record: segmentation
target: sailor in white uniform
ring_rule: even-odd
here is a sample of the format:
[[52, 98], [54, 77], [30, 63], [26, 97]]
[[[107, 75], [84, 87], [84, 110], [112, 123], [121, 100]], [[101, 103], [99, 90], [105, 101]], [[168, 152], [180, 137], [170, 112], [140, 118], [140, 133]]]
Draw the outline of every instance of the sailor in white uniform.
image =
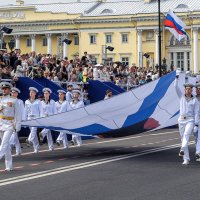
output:
[[[78, 90], [73, 90], [73, 99], [71, 103], [70, 104], [72, 110], [84, 107], [84, 102], [79, 99], [80, 95], [80, 91]], [[81, 146], [82, 142], [81, 136], [74, 134], [72, 134], [72, 142], [75, 144], [77, 144], [77, 146]]]
[[[57, 110], [56, 108], [55, 101], [51, 99], [50, 100], [50, 95], [52, 92], [50, 88], [44, 88], [43, 90], [44, 96], [44, 100], [40, 103], [42, 103], [43, 115], [43, 117], [46, 117], [52, 115], [57, 114]], [[51, 133], [51, 130], [44, 128], [46, 129], [43, 129], [40, 133], [40, 139], [43, 139], [46, 135], [47, 137], [48, 146], [49, 150], [54, 150], [53, 141]]]
[[[30, 93], [30, 97], [29, 99], [25, 101], [25, 121], [26, 119], [28, 120], [35, 119], [43, 116], [43, 112], [42, 105], [40, 100], [36, 99], [36, 95], [38, 92], [38, 90], [34, 87], [30, 87], [29, 89]], [[37, 127], [31, 127], [30, 129], [30, 133], [28, 138], [28, 142], [32, 144], [33, 144], [34, 152], [34, 153], [38, 153], [39, 149], [39, 143], [37, 133]]]
[[[71, 108], [68, 101], [65, 100], [65, 98], [66, 92], [63, 90], [58, 90], [59, 100], [54, 104], [56, 104], [57, 112], [59, 113], [66, 112], [70, 110], [71, 110]], [[70, 146], [68, 145], [67, 132], [65, 131], [61, 131], [56, 141], [57, 144], [60, 145], [62, 141], [64, 148], [68, 148]]]
[[72, 101], [73, 97], [73, 93], [72, 92], [73, 88], [73, 84], [69, 83], [67, 86], [66, 100], [67, 101], [70, 103]]
[[5, 161], [6, 171], [11, 171], [13, 166], [12, 165], [12, 158], [10, 144], [10, 138], [14, 131], [15, 133], [19, 132], [21, 128], [21, 113], [19, 104], [16, 101], [16, 99], [11, 97], [10, 95], [10, 91], [12, 87], [11, 83], [5, 82], [0, 82], [0, 87], [3, 93], [3, 95], [0, 99], [0, 135], [2, 142], [1, 141], [0, 152], [0, 158], [1, 160], [4, 155], [5, 157]]
[[[195, 125], [193, 131], [195, 137], [196, 147], [196, 153], [195, 155], [196, 161], [200, 161], [200, 108], [199, 110], [199, 120], [198, 124]], [[196, 91], [196, 97], [199, 104], [199, 108], [200, 106], [200, 83], [198, 83], [195, 85]]]
[[[19, 104], [21, 112], [21, 119], [23, 120], [25, 119], [25, 115], [24, 102], [20, 99], [17, 98], [20, 92], [21, 91], [17, 88], [14, 87], [11, 89], [12, 97], [15, 98], [17, 103]], [[10, 145], [15, 147], [16, 151], [16, 155], [20, 155], [22, 152], [21, 146], [19, 141], [18, 134], [19, 133], [14, 132], [11, 137], [10, 140]]]
[[192, 94], [193, 85], [188, 83], [184, 85], [185, 87], [185, 94], [181, 97], [180, 102], [180, 115], [178, 119], [179, 130], [181, 138], [182, 143], [180, 152], [179, 153], [179, 157], [183, 157], [183, 163], [181, 164], [188, 165], [190, 160], [189, 153], [188, 145], [190, 136], [193, 130], [194, 126], [198, 126], [199, 110], [199, 104], [197, 100]]

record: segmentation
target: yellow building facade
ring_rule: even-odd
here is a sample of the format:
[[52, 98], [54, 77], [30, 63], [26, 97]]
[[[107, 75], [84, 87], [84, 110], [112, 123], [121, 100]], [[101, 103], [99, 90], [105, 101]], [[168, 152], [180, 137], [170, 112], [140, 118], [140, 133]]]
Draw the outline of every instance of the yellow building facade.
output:
[[[78, 12], [63, 12], [62, 9], [55, 10], [54, 8], [48, 8], [47, 4], [45, 9], [41, 9], [41, 5], [27, 5], [22, 1], [17, 0], [16, 5], [3, 7], [0, 7], [0, 21], [1, 27], [5, 26], [14, 29], [10, 35], [3, 34], [4, 41], [8, 44], [11, 39], [15, 39], [15, 48], [20, 48], [23, 53], [28, 53], [32, 51], [39, 53], [55, 54], [61, 57], [67, 57], [71, 59], [76, 55], [82, 56], [85, 51], [98, 63], [103, 63], [105, 58], [111, 61], [120, 61], [129, 65], [135, 64], [140, 67], [155, 66], [158, 62], [158, 54], [159, 50], [158, 39], [158, 16], [156, 11], [158, 3], [153, 0], [141, 0], [139, 6], [138, 2], [123, 2], [121, 5], [126, 7], [125, 11], [117, 10], [120, 6], [120, 2], [111, 2], [99, 1], [91, 3], [78, 2], [74, 3], [74, 8], [86, 6], [86, 9]], [[162, 59], [166, 58], [168, 67], [173, 65], [187, 71], [188, 70], [198, 73], [200, 60], [199, 43], [200, 11], [187, 12], [188, 5], [182, 3], [183, 0], [161, 0], [162, 19]], [[171, 33], [163, 27], [163, 21], [168, 9], [163, 6], [165, 2], [170, 3], [174, 3], [172, 8], [179, 17], [184, 21], [187, 26], [186, 31], [187, 37], [179, 42], [175, 39]], [[62, 42], [66, 37], [73, 42], [69, 45]], [[115, 47], [113, 51], [105, 50], [107, 46]], [[70, 4], [60, 4], [60, 8], [65, 7], [67, 8]], [[150, 54], [149, 58], [143, 57], [144, 53]], [[190, 0], [188, 0], [188, 4], [191, 4]], [[56, 4], [51, 7], [59, 6]], [[141, 11], [141, 6], [144, 9]], [[200, 8], [200, 2], [198, 4]]]

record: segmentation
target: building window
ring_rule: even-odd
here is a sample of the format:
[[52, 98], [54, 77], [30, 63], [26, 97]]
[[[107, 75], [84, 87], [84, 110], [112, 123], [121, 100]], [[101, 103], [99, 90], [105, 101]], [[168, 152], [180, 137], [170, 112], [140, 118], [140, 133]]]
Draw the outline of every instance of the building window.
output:
[[184, 52], [177, 52], [177, 68], [181, 68], [182, 71], [184, 71]]
[[170, 46], [174, 46], [187, 45], [191, 45], [190, 42], [191, 41], [189, 36], [188, 35], [179, 41], [173, 36], [171, 38], [170, 42]]
[[109, 34], [105, 36], [106, 38], [106, 43], [112, 43], [112, 36], [113, 35]]
[[92, 34], [94, 35], [90, 35], [90, 44], [96, 44], [96, 35]]
[[124, 33], [121, 35], [122, 41], [122, 43], [128, 43], [128, 34]]
[[42, 40], [42, 46], [47, 46], [47, 37], [43, 37]]
[[187, 70], [190, 71], [190, 52], [187, 52]]
[[129, 57], [122, 57], [121, 60], [122, 64], [125, 66], [129, 66]]
[[93, 65], [97, 64], [97, 60], [98, 61], [97, 59], [98, 58], [92, 55], [91, 56], [90, 61], [91, 59], [92, 64], [95, 64]]
[[26, 45], [27, 47], [31, 47], [32, 46], [31, 42], [32, 44], [31, 39], [32, 38], [27, 38], [26, 41]]
[[74, 45], [79, 45], [79, 38], [80, 37], [76, 36], [74, 38]]
[[146, 40], [149, 41], [153, 40], [154, 38], [154, 32], [152, 31], [148, 31], [146, 34]]
[[174, 66], [174, 53], [171, 53], [171, 66]]

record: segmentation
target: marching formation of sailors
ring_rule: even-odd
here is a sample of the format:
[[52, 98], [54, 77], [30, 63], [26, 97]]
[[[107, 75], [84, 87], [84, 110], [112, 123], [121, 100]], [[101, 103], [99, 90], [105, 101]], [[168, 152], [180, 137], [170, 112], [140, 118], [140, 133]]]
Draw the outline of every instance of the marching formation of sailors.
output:
[[[0, 96], [0, 138], [1, 142], [0, 151], [0, 159], [5, 158], [5, 171], [12, 171], [12, 160], [11, 147], [15, 147], [16, 151], [16, 155], [20, 155], [22, 151], [18, 136], [18, 133], [21, 129], [21, 121], [34, 119], [68, 111], [83, 107], [84, 103], [82, 99], [82, 91], [77, 89], [73, 91], [73, 85], [68, 84], [68, 91], [60, 90], [57, 91], [58, 95], [58, 100], [56, 103], [51, 97], [52, 92], [50, 88], [43, 88], [43, 97], [37, 99], [38, 89], [34, 87], [29, 87], [29, 99], [26, 100], [25, 103], [20, 99], [17, 98], [21, 91], [17, 88], [13, 87], [11, 83], [5, 82], [0, 82], [0, 88], [2, 91], [2, 96]], [[40, 131], [38, 136], [38, 127], [30, 127], [30, 131], [29, 135], [27, 139], [27, 143], [33, 147], [33, 152], [38, 154], [40, 146], [39, 140], [43, 140], [46, 136], [49, 150], [54, 150], [53, 140], [51, 130], [45, 128]], [[74, 134], [74, 132], [66, 131], [61, 131], [58, 136], [56, 142], [59, 145], [63, 144], [63, 148], [68, 148], [69, 146], [67, 137], [67, 133], [72, 135], [72, 143], [78, 145], [76, 146], [81, 146], [82, 142], [81, 136]]]
[[[0, 136], [1, 140], [0, 153], [0, 159], [5, 156], [5, 170], [9, 171], [12, 170], [12, 161], [11, 146], [16, 147], [16, 155], [20, 155], [22, 152], [18, 136], [18, 133], [21, 129], [21, 121], [35, 119], [40, 117], [44, 117], [84, 107], [83, 96], [80, 85], [78, 89], [73, 90], [73, 85], [69, 84], [67, 92], [63, 90], [58, 90], [58, 100], [56, 103], [51, 97], [52, 92], [50, 88], [43, 88], [43, 98], [37, 99], [38, 88], [32, 87], [29, 88], [29, 99], [25, 100], [25, 105], [22, 100], [18, 99], [18, 97], [20, 90], [14, 87], [8, 82], [0, 82], [0, 88], [2, 91], [2, 95], [0, 98]], [[189, 149], [188, 147], [190, 140], [190, 135], [193, 133], [195, 140], [196, 151], [195, 156], [196, 161], [200, 161], [200, 83], [193, 85], [187, 82], [184, 85], [184, 92], [183, 96], [178, 86], [178, 75], [177, 75], [174, 83], [177, 94], [180, 99], [180, 114], [178, 119], [178, 123], [181, 140], [181, 146], [179, 154], [179, 157], [183, 158], [183, 165], [188, 165], [190, 161]], [[60, 132], [55, 142], [59, 145], [63, 144], [63, 148], [67, 149], [69, 146], [67, 134], [72, 134], [72, 142], [74, 145], [81, 146], [82, 142], [81, 136], [77, 133], [65, 130]], [[37, 127], [30, 127], [30, 131], [27, 142], [33, 146], [34, 153], [38, 153], [40, 146], [37, 133]], [[43, 140], [46, 136], [49, 150], [53, 151], [54, 149], [53, 140], [51, 130], [44, 128], [39, 134], [40, 140]], [[193, 88], [196, 87], [196, 96], [193, 95]]]

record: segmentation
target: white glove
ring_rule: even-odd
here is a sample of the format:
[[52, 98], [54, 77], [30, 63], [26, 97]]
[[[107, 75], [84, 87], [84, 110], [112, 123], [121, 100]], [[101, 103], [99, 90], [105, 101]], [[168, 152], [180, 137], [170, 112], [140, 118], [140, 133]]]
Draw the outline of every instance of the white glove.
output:
[[198, 132], [198, 126], [196, 124], [193, 129], [193, 132], [196, 133]]
[[15, 128], [16, 132], [19, 132], [21, 129], [21, 124], [16, 124]]
[[179, 68], [177, 68], [176, 73], [176, 78], [178, 78], [181, 72], [181, 69]]

